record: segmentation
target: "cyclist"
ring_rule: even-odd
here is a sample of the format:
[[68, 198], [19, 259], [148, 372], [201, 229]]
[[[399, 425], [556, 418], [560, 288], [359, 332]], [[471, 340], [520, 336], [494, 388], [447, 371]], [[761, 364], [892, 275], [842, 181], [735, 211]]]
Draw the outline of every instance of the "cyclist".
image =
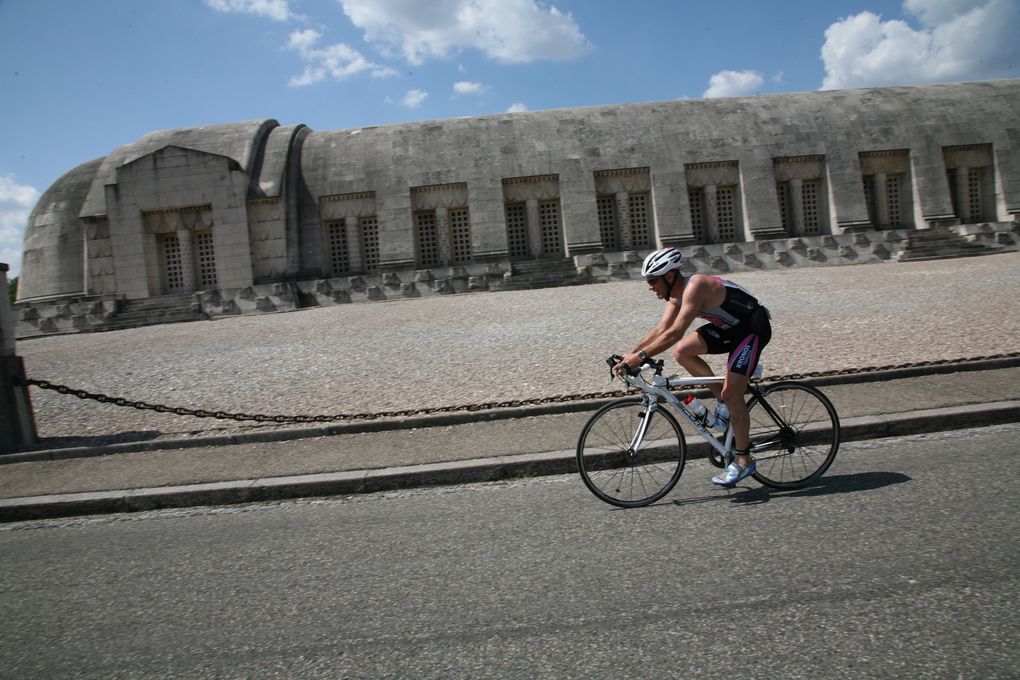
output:
[[[683, 256], [676, 248], [663, 248], [650, 253], [643, 262], [642, 271], [650, 290], [667, 303], [661, 321], [614, 367], [618, 375], [623, 373], [625, 365], [636, 369], [645, 358], [654, 356], [672, 347], [674, 357], [692, 376], [712, 376], [713, 371], [700, 355], [729, 353], [727, 373], [722, 387], [716, 384], [708, 386], [718, 400], [727, 406], [734, 437], [735, 460], [711, 482], [724, 487], [731, 487], [755, 471], [757, 466], [750, 455], [749, 416], [744, 398], [748, 381], [756, 366], [762, 350], [772, 337], [769, 311], [744, 288], [724, 278], [696, 274], [685, 278], [680, 271]], [[709, 321], [693, 333], [685, 334], [696, 317]], [[717, 404], [716, 415], [725, 418], [725, 410]]]

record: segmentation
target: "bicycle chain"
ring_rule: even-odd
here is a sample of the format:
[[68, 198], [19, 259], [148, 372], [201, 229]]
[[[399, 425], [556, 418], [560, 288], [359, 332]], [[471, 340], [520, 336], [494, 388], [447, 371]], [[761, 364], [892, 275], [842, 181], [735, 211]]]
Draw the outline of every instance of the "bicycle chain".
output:
[[[102, 403], [191, 417], [284, 424], [317, 423], [406, 417], [444, 413], [481, 411], [556, 403], [612, 398], [626, 395], [626, 390], [585, 393], [526, 399], [368, 413], [359, 413], [328, 415], [297, 415], [293, 416], [235, 413], [152, 404], [142, 401], [131, 401], [123, 398], [94, 393], [39, 379], [26, 379], [24, 384]], [[871, 367], [838, 369], [825, 371], [805, 372], [763, 378], [759, 382], [769, 382], [870, 373], [883, 371], [1020, 357], [1020, 352], [1009, 353], [960, 359], [924, 361]]]

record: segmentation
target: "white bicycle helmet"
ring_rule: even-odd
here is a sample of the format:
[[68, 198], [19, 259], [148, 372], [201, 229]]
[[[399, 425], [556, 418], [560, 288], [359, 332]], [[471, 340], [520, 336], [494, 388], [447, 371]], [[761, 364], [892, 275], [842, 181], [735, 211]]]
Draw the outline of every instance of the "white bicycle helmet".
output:
[[682, 254], [676, 248], [670, 247], [654, 251], [647, 256], [644, 261], [642, 267], [642, 276], [646, 277], [655, 276], [662, 276], [671, 270], [678, 269], [682, 266]]

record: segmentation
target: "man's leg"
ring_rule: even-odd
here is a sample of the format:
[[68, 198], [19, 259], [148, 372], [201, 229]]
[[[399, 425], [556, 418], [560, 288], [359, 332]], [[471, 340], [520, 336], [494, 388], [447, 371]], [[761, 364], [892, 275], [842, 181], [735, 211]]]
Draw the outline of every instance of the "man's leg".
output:
[[752, 332], [731, 352], [727, 375], [723, 388], [722, 396], [730, 412], [730, 424], [733, 437], [734, 461], [736, 467], [731, 466], [721, 476], [713, 478], [713, 482], [722, 486], [731, 487], [737, 482], [755, 471], [755, 463], [750, 455], [749, 416], [745, 400], [749, 377], [753, 372], [761, 349], [764, 344], [757, 333]]
[[[746, 403], [746, 393], [748, 381], [748, 377], [740, 373], [728, 372], [722, 391], [722, 398], [728, 407], [730, 415], [730, 425], [734, 438], [734, 450], [744, 452], [748, 451], [750, 446], [749, 433], [749, 415]], [[737, 454], [734, 459], [741, 467], [745, 468], [750, 464], [751, 458], [749, 454]]]
[[[703, 338], [696, 332], [685, 335], [674, 347], [673, 356], [678, 362], [690, 375], [698, 377], [706, 377], [714, 375], [714, 371], [701, 356], [708, 353], [709, 349]], [[717, 400], [721, 399], [722, 388], [717, 384], [712, 384], [707, 386]]]

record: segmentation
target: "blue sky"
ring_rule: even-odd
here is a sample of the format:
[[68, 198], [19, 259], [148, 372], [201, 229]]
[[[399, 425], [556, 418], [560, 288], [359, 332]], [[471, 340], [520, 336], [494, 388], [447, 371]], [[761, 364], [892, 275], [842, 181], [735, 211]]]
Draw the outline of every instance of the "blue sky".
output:
[[0, 130], [0, 258], [18, 275], [23, 227], [39, 195], [65, 172], [154, 130], [264, 118], [324, 130], [506, 112], [648, 101], [1017, 77], [1020, 73], [1020, 0], [732, 0], [728, 1], [492, 0], [0, 0]]

